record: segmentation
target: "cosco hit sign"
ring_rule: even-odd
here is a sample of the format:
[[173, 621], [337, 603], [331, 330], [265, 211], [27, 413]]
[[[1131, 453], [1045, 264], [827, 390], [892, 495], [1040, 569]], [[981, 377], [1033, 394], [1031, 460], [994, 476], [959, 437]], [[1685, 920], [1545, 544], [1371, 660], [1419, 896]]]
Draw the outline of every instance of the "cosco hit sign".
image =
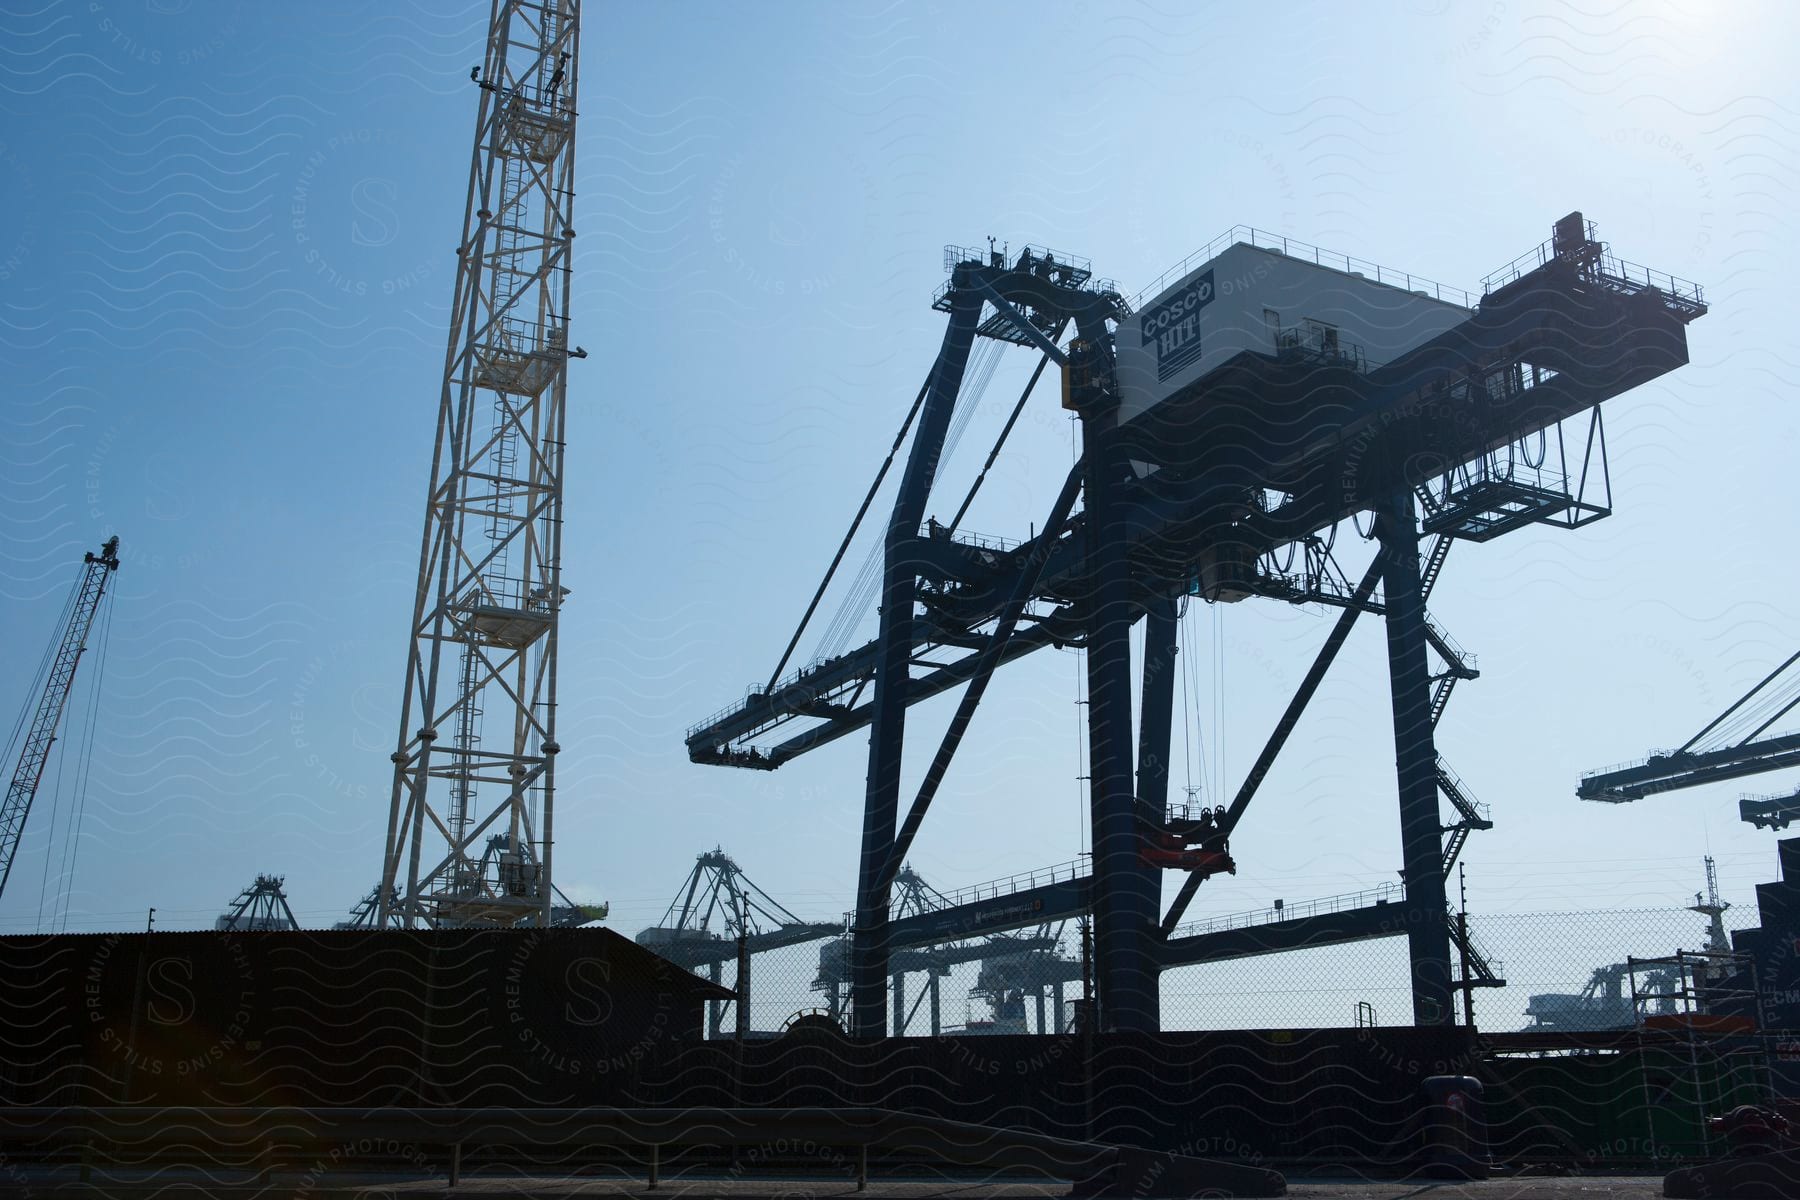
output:
[[1157, 357], [1157, 378], [1160, 383], [1199, 360], [1202, 350], [1199, 310], [1212, 300], [1214, 293], [1214, 272], [1208, 271], [1166, 300], [1141, 314], [1141, 344], [1146, 347], [1154, 346]]

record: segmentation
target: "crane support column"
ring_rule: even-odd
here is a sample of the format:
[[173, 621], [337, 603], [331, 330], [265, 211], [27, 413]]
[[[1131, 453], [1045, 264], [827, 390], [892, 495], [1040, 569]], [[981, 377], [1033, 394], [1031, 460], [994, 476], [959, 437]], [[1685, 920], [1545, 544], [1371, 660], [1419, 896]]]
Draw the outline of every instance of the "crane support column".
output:
[[1129, 633], [1135, 614], [1131, 597], [1126, 534], [1116, 491], [1126, 465], [1116, 447], [1113, 411], [1099, 408], [1081, 410], [1085, 468], [1084, 493], [1092, 590], [1087, 606], [1087, 672], [1096, 985], [1100, 1029], [1152, 1033], [1160, 1026], [1158, 965], [1155, 950], [1160, 904], [1160, 871], [1139, 857], [1147, 831], [1133, 778], [1132, 689]]
[[1145, 820], [1160, 821], [1167, 813], [1170, 747], [1178, 646], [1176, 604], [1172, 598], [1160, 598], [1149, 605], [1145, 623], [1144, 658], [1142, 673], [1137, 769], [1137, 796]]
[[[955, 289], [950, 318], [886, 532], [883, 579], [857, 904], [850, 959], [853, 1034], [874, 1040], [885, 1034], [889, 959], [887, 932], [891, 886], [882, 879], [896, 837], [909, 669], [913, 651], [918, 565], [914, 548], [984, 302], [981, 291], [963, 285]], [[960, 267], [952, 282], [962, 285], [964, 270]]]
[[1454, 1017], [1450, 964], [1450, 946], [1437, 779], [1437, 760], [1433, 738], [1424, 604], [1420, 586], [1418, 529], [1411, 491], [1400, 491], [1380, 504], [1375, 513], [1375, 530], [1382, 562], [1398, 792], [1408, 914], [1407, 929], [1413, 980], [1414, 1024], [1424, 1026], [1450, 1023]]

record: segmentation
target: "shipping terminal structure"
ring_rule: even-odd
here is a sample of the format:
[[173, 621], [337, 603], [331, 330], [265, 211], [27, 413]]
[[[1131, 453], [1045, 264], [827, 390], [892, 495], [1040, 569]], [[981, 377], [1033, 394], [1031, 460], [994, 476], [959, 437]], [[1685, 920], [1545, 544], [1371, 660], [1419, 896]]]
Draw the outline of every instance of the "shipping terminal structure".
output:
[[[840, 737], [867, 730], [868, 766], [849, 972], [852, 1032], [869, 1039], [886, 1033], [894, 957], [902, 948], [1092, 914], [1093, 1020], [1100, 1031], [1149, 1032], [1160, 1028], [1159, 972], [1177, 966], [1381, 937], [1405, 937], [1411, 966], [1414, 1025], [1452, 1023], [1457, 991], [1500, 982], [1447, 910], [1446, 877], [1469, 834], [1492, 823], [1435, 750], [1433, 732], [1452, 687], [1475, 674], [1471, 661], [1426, 612], [1425, 602], [1455, 541], [1483, 542], [1535, 523], [1575, 529], [1612, 512], [1602, 404], [1687, 363], [1686, 326], [1708, 310], [1699, 286], [1618, 259], [1579, 212], [1567, 215], [1540, 246], [1488, 277], [1478, 296], [1253, 229], [1232, 229], [1132, 300], [1082, 260], [1037, 247], [946, 250], [947, 279], [932, 300], [948, 321], [940, 349], [882, 468], [774, 672], [726, 709], [687, 732], [692, 762], [770, 771]], [[1184, 932], [1180, 917], [1208, 876], [1236, 869], [1229, 838], [1361, 613], [1385, 621], [1404, 895], [1221, 931]], [[1053, 882], [922, 914], [894, 915], [893, 885], [996, 669], [1046, 645], [1084, 650], [1091, 869]], [[1193, 596], [1214, 604], [1266, 598], [1340, 609], [1316, 658], [1229, 804], [1195, 810], [1168, 799], [1178, 612]], [[1048, 511], [1023, 541], [972, 535], [960, 526], [986, 469], [946, 522], [930, 511], [937, 469], [979, 337], [1032, 350], [1040, 360], [987, 460], [991, 465], [1041, 376], [1053, 365], [1081, 433], [1079, 457]], [[861, 647], [783, 671], [909, 432], [911, 439], [883, 530], [878, 636]], [[961, 686], [957, 707], [902, 815], [901, 768], [910, 706]], [[1332, 553], [1339, 524], [1366, 519], [1376, 554], [1355, 580]], [[1171, 906], [1162, 909], [1163, 874], [1185, 876]], [[1129, 635], [1142, 623], [1143, 655], [1133, 664]]]

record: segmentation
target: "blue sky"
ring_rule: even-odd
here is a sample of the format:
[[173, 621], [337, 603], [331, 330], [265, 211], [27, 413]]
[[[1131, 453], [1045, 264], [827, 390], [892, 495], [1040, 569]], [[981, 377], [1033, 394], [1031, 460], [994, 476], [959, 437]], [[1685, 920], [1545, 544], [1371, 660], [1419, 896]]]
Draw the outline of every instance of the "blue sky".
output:
[[[1581, 531], [1532, 530], [1454, 552], [1432, 607], [1484, 672], [1452, 700], [1439, 743], [1498, 824], [1466, 850], [1473, 903], [1491, 912], [1675, 904], [1696, 888], [1707, 849], [1740, 902], [1775, 869], [1772, 839], [1737, 823], [1732, 784], [1614, 809], [1573, 799], [1579, 772], [1681, 741], [1793, 648], [1796, 571], [1786, 545], [1796, 427], [1791, 389], [1800, 93], [1783, 58], [1800, 31], [1784, 5], [1416, 3], [1195, 12], [1175, 4], [911, 5], [588, 5], [583, 48], [574, 338], [590, 352], [571, 372], [557, 865], [565, 891], [608, 901], [628, 934], [660, 915], [697, 853], [720, 843], [790, 909], [825, 918], [850, 904], [864, 760], [850, 738], [769, 776], [689, 766], [681, 734], [769, 671], [932, 359], [943, 244], [1027, 240], [1084, 255], [1131, 292], [1233, 224], [1251, 224], [1463, 287], [1545, 239], [1552, 219], [1580, 207], [1622, 257], [1704, 283], [1713, 312], [1691, 329], [1693, 364], [1608, 408], [1617, 515]], [[306, 920], [334, 920], [376, 879], [466, 166], [486, 6], [21, 1], [0, 14], [0, 163], [7, 181], [0, 233], [0, 612], [7, 630], [0, 704], [17, 711], [82, 552], [116, 531], [125, 545], [76, 854], [67, 853], [84, 719], [65, 727], [68, 757], [45, 787], [0, 912], [0, 929], [124, 927], [152, 904], [167, 924], [204, 923], [258, 872], [281, 873]], [[1381, 638], [1374, 625], [1357, 632], [1233, 844], [1241, 871], [1204, 888], [1195, 915], [1361, 889], [1394, 879], [1399, 856]], [[1073, 654], [1026, 660], [996, 682], [914, 852], [914, 865], [944, 888], [1073, 858], [1083, 849]], [[1192, 612], [1184, 645], [1194, 787], [1234, 786], [1326, 631], [1329, 615], [1264, 603]], [[1070, 459], [1070, 428], [1046, 390], [965, 525], [1016, 538], [1043, 515]], [[932, 507], [949, 515], [1031, 364], [1020, 352], [1003, 359]], [[944, 702], [919, 711], [916, 746], [949, 716]]]

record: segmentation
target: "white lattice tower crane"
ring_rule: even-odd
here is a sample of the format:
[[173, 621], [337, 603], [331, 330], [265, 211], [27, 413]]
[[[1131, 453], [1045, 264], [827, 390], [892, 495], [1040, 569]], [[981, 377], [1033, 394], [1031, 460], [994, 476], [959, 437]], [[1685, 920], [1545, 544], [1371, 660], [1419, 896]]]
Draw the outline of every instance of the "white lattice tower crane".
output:
[[551, 920], [558, 615], [565, 595], [560, 573], [567, 362], [586, 355], [568, 339], [579, 18], [579, 0], [494, 0], [484, 61], [470, 73], [480, 95], [409, 650], [376, 924], [435, 926], [549, 924]]

